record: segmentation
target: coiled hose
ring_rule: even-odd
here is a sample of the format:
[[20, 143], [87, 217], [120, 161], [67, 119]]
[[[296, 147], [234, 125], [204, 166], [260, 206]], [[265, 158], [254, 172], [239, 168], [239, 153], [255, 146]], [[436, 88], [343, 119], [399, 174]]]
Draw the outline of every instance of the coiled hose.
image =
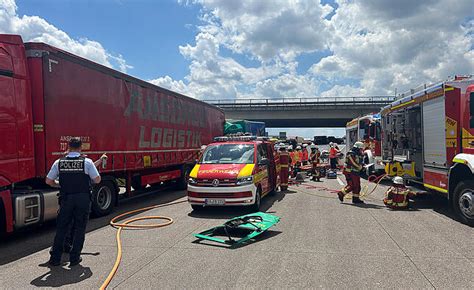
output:
[[[101, 290], [106, 289], [112, 280], [116, 273], [119, 267], [121, 261], [122, 255], [122, 250], [121, 233], [124, 228], [132, 228], [147, 229], [164, 227], [173, 224], [173, 219], [169, 217], [163, 216], [148, 216], [132, 218], [125, 221], [121, 223], [117, 222], [117, 220], [130, 215], [143, 212], [149, 210], [178, 204], [183, 203], [188, 201], [186, 200], [159, 205], [156, 205], [142, 208], [126, 212], [115, 217], [109, 222], [111, 226], [118, 229], [116, 235], [117, 250], [117, 254], [115, 262], [112, 269], [100, 288]], [[161, 223], [151, 224], [132, 224], [132, 223], [143, 220], [165, 220]]]

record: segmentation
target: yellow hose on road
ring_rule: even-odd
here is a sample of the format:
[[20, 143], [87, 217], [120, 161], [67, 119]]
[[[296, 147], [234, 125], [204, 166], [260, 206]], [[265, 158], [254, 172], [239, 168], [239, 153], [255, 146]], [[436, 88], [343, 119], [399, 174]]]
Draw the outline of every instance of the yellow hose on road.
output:
[[[372, 190], [368, 193], [365, 191], [363, 193], [362, 197], [367, 197], [372, 194], [379, 185], [380, 183], [388, 174], [385, 174], [378, 177], [377, 177], [374, 175], [372, 175], [368, 177], [368, 184], [367, 182], [365, 190], [367, 190], [368, 188], [369, 183], [375, 183], [373, 182], [377, 181], [376, 184]], [[376, 177], [375, 178], [374, 180], [370, 180], [372, 176]]]
[[[169, 217], [163, 216], [150, 216], [138, 217], [127, 220], [121, 223], [115, 222], [123, 217], [128, 216], [132, 214], [143, 212], [149, 210], [187, 202], [187, 200], [184, 200], [160, 205], [156, 205], [142, 208], [126, 212], [115, 217], [110, 221], [110, 225], [118, 229], [116, 235], [117, 249], [117, 253], [116, 260], [112, 269], [106, 279], [103, 283], [100, 288], [101, 290], [106, 289], [112, 280], [116, 273], [119, 267], [121, 261], [122, 255], [122, 250], [121, 233], [124, 228], [139, 228], [143, 229], [158, 228], [167, 226], [173, 223], [173, 219]], [[163, 220], [166, 222], [154, 224], [130, 224], [137, 221], [144, 220], [152, 220], [150, 219], [159, 220]]]

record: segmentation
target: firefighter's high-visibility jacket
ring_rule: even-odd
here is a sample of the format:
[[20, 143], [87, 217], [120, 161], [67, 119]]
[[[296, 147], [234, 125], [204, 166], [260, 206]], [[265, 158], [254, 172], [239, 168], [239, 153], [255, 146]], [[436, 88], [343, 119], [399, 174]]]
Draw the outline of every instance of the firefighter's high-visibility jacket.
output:
[[313, 151], [310, 155], [310, 160], [313, 164], [317, 164], [319, 163], [320, 153], [319, 151], [315, 151], [313, 154]]
[[361, 164], [360, 159], [354, 152], [350, 151], [346, 154], [344, 172], [351, 173], [351, 172], [356, 173], [360, 172], [361, 171], [363, 167]]
[[415, 196], [415, 194], [404, 186], [403, 185], [401, 186], [394, 186], [390, 188], [389, 189], [385, 194], [384, 203], [387, 206], [394, 209], [404, 209], [408, 207], [409, 203], [409, 198]]
[[300, 151], [296, 151], [294, 155], [294, 160], [295, 164], [302, 161], [303, 157], [303, 153]]

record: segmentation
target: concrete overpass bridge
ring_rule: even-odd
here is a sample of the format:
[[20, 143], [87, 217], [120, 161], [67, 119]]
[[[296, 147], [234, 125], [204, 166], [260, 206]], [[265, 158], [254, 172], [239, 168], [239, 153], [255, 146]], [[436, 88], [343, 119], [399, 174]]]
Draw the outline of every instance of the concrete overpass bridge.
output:
[[260, 99], [209, 100], [204, 101], [217, 106], [225, 111], [227, 119], [242, 119], [265, 122], [267, 127], [344, 127], [347, 122], [356, 117], [370, 113], [379, 112], [382, 107], [392, 102], [396, 96], [361, 96], [359, 97], [313, 98]]

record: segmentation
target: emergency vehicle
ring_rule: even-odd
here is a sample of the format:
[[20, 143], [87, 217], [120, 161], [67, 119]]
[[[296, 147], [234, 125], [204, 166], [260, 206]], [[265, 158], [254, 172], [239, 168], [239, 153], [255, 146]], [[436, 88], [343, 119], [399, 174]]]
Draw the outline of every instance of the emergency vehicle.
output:
[[356, 118], [346, 124], [346, 150], [350, 150], [355, 143], [355, 142], [359, 141], [363, 142], [365, 146], [364, 151], [364, 164], [369, 165], [367, 168], [367, 174], [369, 175], [374, 173], [378, 174], [384, 171], [384, 163], [382, 162], [381, 145], [381, 119], [380, 114], [370, 114]]
[[278, 154], [274, 148], [274, 144], [265, 137], [243, 136], [215, 137], [215, 142], [208, 145], [201, 158], [192, 170], [189, 176], [188, 191], [188, 200], [194, 210], [198, 210], [205, 206], [250, 206], [256, 211], [260, 208], [261, 198], [276, 190], [280, 184], [280, 166]]
[[451, 80], [424, 87], [417, 91], [413, 90], [402, 98], [383, 108], [382, 115], [383, 140], [382, 145], [383, 155], [387, 173], [392, 176], [401, 176], [413, 183], [418, 183], [429, 189], [446, 195], [461, 221], [470, 225], [474, 225], [474, 77], [456, 77]]

